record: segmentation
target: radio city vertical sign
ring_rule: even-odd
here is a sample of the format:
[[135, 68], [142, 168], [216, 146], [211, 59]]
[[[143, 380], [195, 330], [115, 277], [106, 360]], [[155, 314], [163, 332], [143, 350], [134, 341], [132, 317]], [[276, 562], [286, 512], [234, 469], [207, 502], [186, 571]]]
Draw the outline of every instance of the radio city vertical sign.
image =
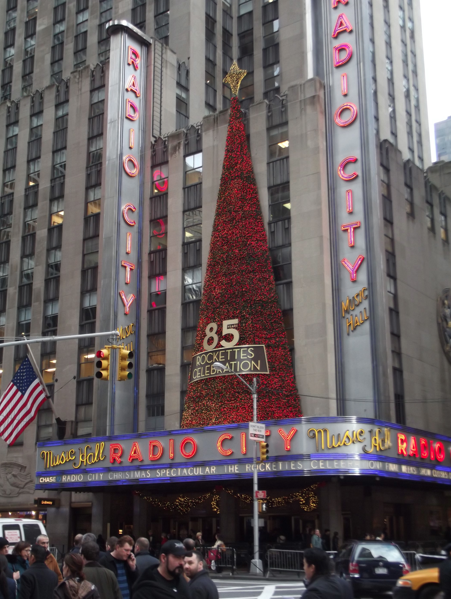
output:
[[372, 311], [374, 289], [372, 285], [369, 201], [369, 147], [375, 144], [372, 119], [368, 118], [364, 77], [371, 77], [371, 71], [365, 68], [366, 55], [364, 25], [367, 14], [367, 3], [359, 0], [324, 0], [324, 26], [326, 82], [328, 147], [332, 255], [334, 278], [334, 306], [337, 365], [337, 387], [342, 412], [348, 415], [375, 416], [375, 398], [377, 394], [377, 378], [374, 363], [374, 315]]
[[98, 383], [98, 404], [102, 414], [108, 413], [108, 422], [105, 433], [112, 434], [130, 433], [137, 430], [139, 355], [140, 287], [144, 178], [145, 129], [149, 100], [146, 93], [148, 88], [148, 69], [151, 40], [139, 30], [125, 21], [112, 21], [107, 26], [107, 31], [110, 36], [110, 63], [107, 100], [108, 104], [105, 176], [102, 200], [103, 228], [100, 295], [98, 306], [100, 330], [118, 330], [120, 335], [118, 344], [135, 353], [133, 379], [117, 382], [118, 351], [111, 351], [110, 381]]

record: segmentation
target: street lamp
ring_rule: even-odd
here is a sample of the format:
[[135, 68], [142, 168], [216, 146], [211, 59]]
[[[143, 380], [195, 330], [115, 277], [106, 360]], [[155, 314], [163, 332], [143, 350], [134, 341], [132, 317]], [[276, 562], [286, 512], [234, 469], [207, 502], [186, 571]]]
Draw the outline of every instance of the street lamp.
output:
[[[261, 575], [263, 574], [263, 566], [262, 562], [259, 558], [259, 548], [258, 505], [257, 493], [258, 489], [257, 451], [257, 442], [255, 442], [254, 453], [253, 489], [253, 550], [254, 558], [251, 562], [250, 572]], [[248, 384], [238, 373], [231, 373], [238, 377], [241, 381], [252, 393], [253, 405], [253, 422], [257, 424], [257, 379], [255, 376], [253, 379], [252, 385]], [[215, 362], [213, 366], [216, 370], [222, 373], [226, 370], [226, 366], [220, 362]]]

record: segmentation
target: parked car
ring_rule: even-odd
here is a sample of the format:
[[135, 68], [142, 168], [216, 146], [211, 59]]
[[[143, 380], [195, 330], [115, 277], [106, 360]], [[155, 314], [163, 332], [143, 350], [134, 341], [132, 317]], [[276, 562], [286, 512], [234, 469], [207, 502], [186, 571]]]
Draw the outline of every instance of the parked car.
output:
[[0, 536], [5, 537], [10, 546], [10, 551], [12, 551], [13, 546], [20, 541], [26, 541], [34, 544], [38, 535], [47, 535], [46, 530], [41, 520], [16, 518], [0, 518]]
[[393, 590], [393, 599], [434, 599], [440, 593], [439, 578], [439, 568], [435, 567], [422, 570], [417, 570], [399, 578]]
[[410, 569], [398, 546], [392, 543], [380, 541], [351, 541], [341, 548], [334, 560], [336, 573], [340, 576], [346, 578], [351, 582], [355, 596], [364, 591], [391, 591], [399, 577], [409, 573]]

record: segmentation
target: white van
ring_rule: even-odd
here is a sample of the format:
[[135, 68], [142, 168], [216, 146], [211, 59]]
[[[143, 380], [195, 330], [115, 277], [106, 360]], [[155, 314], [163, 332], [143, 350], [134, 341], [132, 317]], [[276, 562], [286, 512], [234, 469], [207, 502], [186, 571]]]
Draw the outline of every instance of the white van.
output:
[[40, 520], [16, 518], [0, 518], [0, 536], [5, 537], [10, 546], [10, 552], [15, 544], [20, 541], [26, 541], [32, 544], [35, 543], [37, 537], [42, 534], [47, 535], [44, 525]]

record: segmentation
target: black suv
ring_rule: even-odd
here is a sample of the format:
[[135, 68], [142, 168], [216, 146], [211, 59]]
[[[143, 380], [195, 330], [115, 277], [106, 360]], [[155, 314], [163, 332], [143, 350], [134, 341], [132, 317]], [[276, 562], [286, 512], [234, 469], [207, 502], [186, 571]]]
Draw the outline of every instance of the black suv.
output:
[[409, 573], [410, 569], [399, 547], [392, 543], [380, 541], [351, 541], [342, 546], [334, 560], [336, 573], [340, 576], [351, 581], [355, 595], [363, 591], [391, 591], [399, 577]]

